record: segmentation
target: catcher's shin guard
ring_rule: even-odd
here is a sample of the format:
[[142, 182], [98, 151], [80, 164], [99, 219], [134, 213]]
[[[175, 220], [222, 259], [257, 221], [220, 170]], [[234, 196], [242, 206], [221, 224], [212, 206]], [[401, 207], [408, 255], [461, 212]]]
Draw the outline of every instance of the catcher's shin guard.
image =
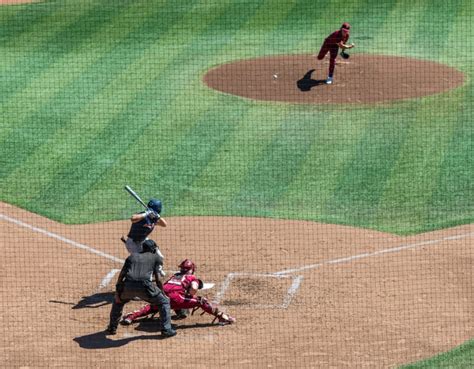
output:
[[157, 306], [149, 304], [145, 305], [141, 308], [130, 313], [125, 316], [122, 321], [122, 324], [127, 325], [131, 324], [137, 319], [141, 317], [146, 316], [150, 314], [155, 314], [159, 311], [158, 306]]
[[235, 322], [235, 318], [234, 318], [229, 315], [225, 313], [220, 311], [217, 307], [213, 306], [204, 298], [200, 298], [199, 301], [199, 306], [193, 309], [192, 313], [193, 313], [198, 309], [200, 308], [204, 310], [204, 311], [201, 315], [205, 312], [209, 314], [214, 316], [214, 318], [212, 322], [213, 324], [217, 319], [219, 324], [223, 325], [227, 324], [231, 324]]

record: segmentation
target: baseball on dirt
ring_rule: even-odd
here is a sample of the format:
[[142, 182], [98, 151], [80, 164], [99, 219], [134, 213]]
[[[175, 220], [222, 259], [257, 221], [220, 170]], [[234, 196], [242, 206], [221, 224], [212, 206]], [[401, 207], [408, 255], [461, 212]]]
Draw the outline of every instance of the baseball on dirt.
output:
[[279, 78], [278, 77], [278, 74], [273, 74], [272, 78], [275, 79]]

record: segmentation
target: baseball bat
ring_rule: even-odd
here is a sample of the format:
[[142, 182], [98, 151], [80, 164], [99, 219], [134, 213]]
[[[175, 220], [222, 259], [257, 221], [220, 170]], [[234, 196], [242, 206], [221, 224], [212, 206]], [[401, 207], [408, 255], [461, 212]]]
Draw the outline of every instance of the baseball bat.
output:
[[148, 207], [143, 201], [140, 197], [130, 186], [126, 185], [125, 188], [125, 190], [141, 204], [144, 208], [148, 210]]

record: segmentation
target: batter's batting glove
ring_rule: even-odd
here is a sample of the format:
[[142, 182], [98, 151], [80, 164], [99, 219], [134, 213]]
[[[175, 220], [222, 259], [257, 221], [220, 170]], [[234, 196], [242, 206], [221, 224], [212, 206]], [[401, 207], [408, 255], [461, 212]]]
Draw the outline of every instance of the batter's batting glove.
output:
[[158, 221], [160, 219], [160, 215], [156, 212], [153, 210], [149, 210], [146, 212], [146, 216], [150, 218], [150, 220], [154, 221]]

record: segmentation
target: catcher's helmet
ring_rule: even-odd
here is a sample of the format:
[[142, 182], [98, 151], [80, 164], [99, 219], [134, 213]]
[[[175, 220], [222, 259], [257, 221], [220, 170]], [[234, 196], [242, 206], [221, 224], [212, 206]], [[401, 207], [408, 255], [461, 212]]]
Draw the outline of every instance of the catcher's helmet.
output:
[[144, 241], [142, 245], [143, 251], [144, 252], [156, 253], [157, 245], [154, 240], [148, 239]]
[[155, 199], [151, 199], [148, 203], [147, 206], [159, 214], [161, 213], [162, 207], [162, 202], [159, 200]]
[[194, 274], [196, 268], [195, 263], [188, 259], [185, 259], [179, 264], [180, 272], [184, 274], [185, 273], [190, 274]]

